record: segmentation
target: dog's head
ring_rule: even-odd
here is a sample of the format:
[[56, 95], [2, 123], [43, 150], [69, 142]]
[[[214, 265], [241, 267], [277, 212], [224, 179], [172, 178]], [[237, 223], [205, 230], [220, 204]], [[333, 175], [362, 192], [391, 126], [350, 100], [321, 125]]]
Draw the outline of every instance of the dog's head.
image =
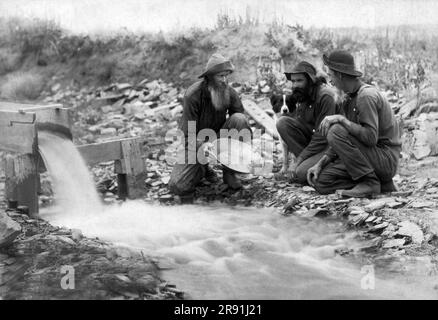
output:
[[[284, 113], [285, 109], [282, 95], [272, 95], [270, 99], [273, 111], [276, 113]], [[293, 95], [286, 95], [286, 99], [285, 100], [287, 108], [287, 113], [292, 113], [295, 111], [296, 107], [296, 103], [297, 101], [291, 96]]]

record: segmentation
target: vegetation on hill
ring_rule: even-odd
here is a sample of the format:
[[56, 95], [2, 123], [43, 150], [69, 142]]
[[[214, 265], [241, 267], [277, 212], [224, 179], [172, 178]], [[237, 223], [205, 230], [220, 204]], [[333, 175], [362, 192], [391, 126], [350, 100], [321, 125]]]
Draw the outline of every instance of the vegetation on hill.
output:
[[[250, 17], [235, 19], [221, 13], [217, 18], [216, 28], [210, 29], [192, 29], [175, 33], [135, 34], [125, 30], [117, 33], [101, 35], [80, 35], [70, 33], [52, 21], [34, 19], [6, 18], [0, 19], [0, 89], [2, 97], [10, 99], [25, 98], [31, 100], [38, 97], [38, 92], [59, 82], [77, 85], [101, 85], [117, 82], [139, 82], [146, 78], [150, 80], [158, 79], [186, 87], [198, 77], [211, 54], [217, 51], [231, 58], [236, 67], [234, 81], [253, 83], [260, 79], [259, 67], [281, 58], [286, 70], [300, 59], [306, 59], [321, 67], [321, 54], [336, 48], [348, 49], [354, 53], [360, 68], [366, 73], [365, 81], [374, 81], [385, 88], [397, 92], [418, 88], [425, 82], [432, 79], [437, 68], [438, 36], [434, 27], [410, 27], [406, 26], [374, 29], [306, 29], [298, 25], [293, 26], [274, 21], [269, 24], [262, 24], [257, 20]], [[23, 83], [30, 83], [31, 90]], [[42, 82], [38, 86], [36, 80]]]

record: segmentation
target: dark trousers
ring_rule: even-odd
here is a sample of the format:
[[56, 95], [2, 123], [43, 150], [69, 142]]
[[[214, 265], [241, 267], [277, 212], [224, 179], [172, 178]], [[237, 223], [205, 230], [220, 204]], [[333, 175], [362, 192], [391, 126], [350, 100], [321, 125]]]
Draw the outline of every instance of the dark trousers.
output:
[[276, 124], [277, 130], [281, 138], [286, 144], [288, 146], [289, 152], [292, 152], [297, 158], [299, 155], [310, 142], [312, 135], [312, 131], [301, 123], [295, 118], [287, 116], [282, 116], [277, 120]]
[[316, 190], [322, 194], [327, 194], [332, 193], [339, 189], [352, 189], [358, 182], [358, 180], [369, 174], [374, 172], [382, 183], [390, 181], [396, 174], [401, 147], [396, 146], [392, 147], [383, 145], [379, 146], [368, 147], [349, 134], [347, 130], [340, 124], [335, 124], [330, 127], [327, 136], [328, 145], [331, 146], [338, 156], [336, 160], [323, 168], [315, 185]]
[[[199, 163], [193, 164], [175, 164], [171, 174], [170, 180], [168, 185], [171, 192], [177, 195], [181, 195], [188, 194], [194, 191], [195, 188], [204, 177], [205, 176], [206, 166]], [[249, 123], [245, 115], [241, 113], [233, 113], [226, 121], [222, 127], [222, 129], [236, 129], [239, 131], [243, 129], [247, 129], [251, 131]]]
[[[288, 147], [289, 152], [292, 152], [297, 158], [311, 141], [313, 132], [296, 119], [288, 116], [283, 116], [277, 120], [276, 126], [281, 138]], [[304, 184], [307, 182], [307, 170], [318, 162], [323, 153], [312, 156], [300, 163], [296, 169], [296, 174], [297, 182]]]

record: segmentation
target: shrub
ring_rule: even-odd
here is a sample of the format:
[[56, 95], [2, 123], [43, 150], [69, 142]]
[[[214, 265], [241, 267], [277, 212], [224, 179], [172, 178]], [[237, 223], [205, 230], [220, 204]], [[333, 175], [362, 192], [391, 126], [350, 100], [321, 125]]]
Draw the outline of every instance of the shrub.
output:
[[8, 76], [6, 82], [2, 85], [1, 90], [2, 95], [8, 99], [17, 100], [34, 100], [39, 97], [44, 85], [42, 76], [29, 72], [24, 73], [19, 73]]
[[16, 52], [10, 48], [1, 48], [0, 51], [0, 75], [4, 75], [5, 74], [16, 70], [19, 64], [20, 60], [20, 54]]

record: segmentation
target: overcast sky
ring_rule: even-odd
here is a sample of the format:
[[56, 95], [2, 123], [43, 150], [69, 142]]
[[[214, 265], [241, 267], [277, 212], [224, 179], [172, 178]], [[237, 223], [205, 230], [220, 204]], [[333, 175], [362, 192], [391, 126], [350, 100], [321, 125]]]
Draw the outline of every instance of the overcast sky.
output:
[[53, 19], [65, 27], [75, 32], [92, 32], [98, 30], [116, 30], [123, 27], [133, 31], [179, 30], [186, 27], [195, 26], [214, 26], [218, 12], [226, 12], [232, 16], [244, 16], [248, 9], [252, 17], [258, 17], [262, 21], [271, 21], [274, 17], [290, 24], [300, 23], [306, 27], [312, 26], [321, 27], [349, 27], [353, 26], [370, 27], [383, 25], [412, 24], [437, 24], [438, 10], [438, 1], [434, 0], [0, 0], [0, 16], [18, 16], [48, 18]]

